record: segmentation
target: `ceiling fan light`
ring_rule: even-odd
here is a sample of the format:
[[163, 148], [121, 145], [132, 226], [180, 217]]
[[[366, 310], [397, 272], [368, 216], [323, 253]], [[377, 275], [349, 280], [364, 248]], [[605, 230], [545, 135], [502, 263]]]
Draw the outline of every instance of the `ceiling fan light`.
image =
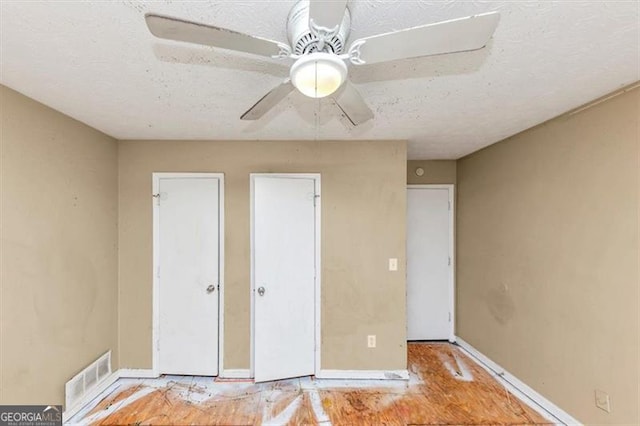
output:
[[321, 52], [316, 52], [304, 56], [297, 60], [292, 66], [290, 72], [291, 80], [293, 84], [300, 92], [309, 97], [316, 98], [322, 98], [332, 94], [343, 84], [347, 76], [347, 68], [345, 63], [338, 57], [332, 54]]

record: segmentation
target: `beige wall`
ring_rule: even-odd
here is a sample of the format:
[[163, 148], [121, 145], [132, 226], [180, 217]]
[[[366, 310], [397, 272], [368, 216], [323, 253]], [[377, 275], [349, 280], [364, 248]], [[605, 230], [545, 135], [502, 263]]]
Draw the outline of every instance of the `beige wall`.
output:
[[[407, 163], [407, 184], [456, 184], [456, 160], [409, 160]], [[422, 168], [424, 172], [423, 176], [418, 176], [415, 172], [417, 168]]]
[[64, 383], [101, 354], [111, 349], [117, 365], [117, 141], [70, 118], [5, 87], [0, 86], [1, 116], [1, 265], [0, 279], [1, 291], [1, 379], [0, 404], [62, 404], [64, 400]]
[[[119, 146], [119, 189], [120, 324], [121, 366], [133, 368], [150, 368], [152, 363], [151, 343], [152, 331], [152, 209], [151, 194], [152, 172], [225, 172], [225, 368], [249, 368], [250, 312], [249, 174], [253, 172], [313, 172], [322, 174], [322, 369], [406, 369], [405, 306], [405, 271], [388, 272], [388, 258], [397, 257], [404, 266], [405, 249], [406, 142], [340, 142], [160, 141], [122, 141]], [[377, 349], [368, 349], [366, 343], [368, 334], [377, 334]]]
[[[569, 117], [562, 117], [466, 157], [458, 161], [457, 272], [457, 334], [555, 403], [583, 422], [602, 424], [638, 424], [639, 307], [638, 244], [638, 161], [640, 90], [635, 90]], [[594, 388], [609, 392], [612, 411], [609, 415], [594, 406]]]

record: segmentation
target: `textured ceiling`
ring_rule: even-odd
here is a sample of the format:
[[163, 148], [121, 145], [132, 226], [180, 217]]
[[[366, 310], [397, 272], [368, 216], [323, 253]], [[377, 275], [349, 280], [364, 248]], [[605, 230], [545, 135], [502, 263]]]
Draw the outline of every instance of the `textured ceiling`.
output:
[[2, 0], [0, 8], [1, 83], [6, 85], [117, 138], [126, 139], [409, 139], [409, 158], [454, 159], [474, 151], [640, 79], [640, 3], [636, 1], [601, 2], [591, 1], [391, 1], [355, 0], [350, 2], [353, 24], [351, 39], [422, 24], [498, 10], [503, 16], [491, 43], [480, 51], [349, 68], [350, 75], [375, 114], [374, 120], [354, 128], [330, 100], [312, 100], [294, 92], [258, 122], [243, 122], [238, 116], [287, 75], [290, 61], [271, 60], [204, 47], [156, 39], [147, 30], [143, 17], [146, 12], [155, 12], [213, 24], [286, 42], [285, 21], [293, 1], [122, 1], [14, 2]]

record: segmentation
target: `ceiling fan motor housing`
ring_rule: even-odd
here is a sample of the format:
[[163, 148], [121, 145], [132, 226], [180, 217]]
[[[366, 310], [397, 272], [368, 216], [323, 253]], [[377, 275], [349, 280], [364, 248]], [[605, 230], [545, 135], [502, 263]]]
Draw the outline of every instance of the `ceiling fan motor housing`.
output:
[[[299, 0], [292, 8], [288, 16], [287, 23], [287, 31], [290, 44], [291, 44], [293, 53], [297, 55], [303, 55], [316, 52], [318, 51], [318, 37], [312, 33], [309, 27], [309, 0]], [[347, 7], [338, 32], [329, 40], [325, 41], [324, 51], [329, 53], [340, 54], [344, 51], [345, 45], [349, 34], [351, 21], [349, 9]]]

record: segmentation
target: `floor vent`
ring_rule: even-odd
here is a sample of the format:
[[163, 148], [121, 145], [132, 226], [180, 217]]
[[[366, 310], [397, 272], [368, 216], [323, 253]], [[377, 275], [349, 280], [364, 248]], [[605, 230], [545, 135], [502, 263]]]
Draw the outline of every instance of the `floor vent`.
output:
[[68, 410], [76, 405], [88, 393], [94, 389], [106, 378], [111, 375], [111, 351], [108, 351], [75, 376], [65, 384], [65, 409]]

